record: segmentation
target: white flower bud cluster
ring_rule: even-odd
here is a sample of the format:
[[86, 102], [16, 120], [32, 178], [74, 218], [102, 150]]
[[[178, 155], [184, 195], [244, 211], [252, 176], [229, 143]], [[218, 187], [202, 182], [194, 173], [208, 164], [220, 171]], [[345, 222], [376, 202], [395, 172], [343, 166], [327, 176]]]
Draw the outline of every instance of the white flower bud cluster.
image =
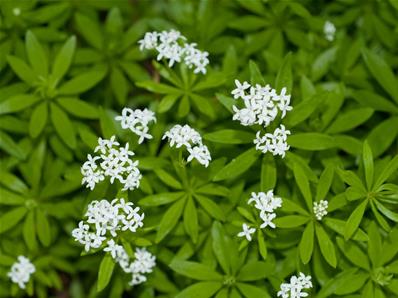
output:
[[201, 135], [187, 124], [183, 126], [179, 125], [173, 126], [170, 130], [165, 132], [162, 139], [168, 139], [171, 147], [176, 146], [174, 147], [179, 148], [185, 146], [189, 153], [190, 154], [187, 160], [189, 162], [195, 158], [198, 162], [206, 167], [208, 167], [211, 157], [210, 153], [206, 145], [203, 145]]
[[312, 288], [311, 276], [307, 276], [303, 273], [299, 272], [299, 276], [292, 276], [289, 283], [282, 283], [280, 287], [280, 291], [277, 294], [278, 297], [287, 298], [294, 298], [307, 297], [309, 294], [303, 291], [304, 290]]
[[130, 262], [130, 258], [123, 246], [116, 244], [114, 240], [112, 239], [107, 241], [107, 247], [103, 248], [105, 252], [109, 252], [112, 258], [120, 265], [124, 272], [132, 274], [132, 279], [129, 284], [132, 285], [136, 285], [145, 282], [147, 279], [145, 274], [151, 273], [156, 264], [156, 257], [154, 256], [144, 248], [136, 248], [134, 256], [135, 258], [133, 262]]
[[121, 122], [121, 127], [124, 129], [129, 129], [139, 137], [138, 143], [140, 144], [146, 139], [152, 139], [152, 135], [148, 133], [149, 129], [148, 125], [151, 121], [156, 122], [155, 113], [145, 108], [144, 110], [137, 109], [133, 110], [129, 108], [124, 108], [122, 111], [122, 115], [116, 116], [115, 120]]
[[134, 233], [139, 228], [143, 226], [144, 213], [139, 213], [140, 208], [138, 207], [133, 208], [134, 204], [131, 202], [127, 202], [122, 198], [117, 198], [110, 202], [104, 199], [100, 201], [95, 200], [88, 205], [88, 209], [85, 215], [87, 219], [84, 221], [80, 221], [77, 228], [72, 231], [72, 235], [80, 244], [84, 245], [87, 252], [92, 248], [96, 249], [101, 247], [104, 241], [109, 237], [116, 237], [119, 231], [126, 231], [128, 230]]
[[256, 138], [254, 142], [256, 150], [261, 151], [263, 153], [271, 152], [274, 156], [279, 155], [283, 158], [285, 155], [286, 151], [288, 151], [290, 147], [287, 143], [287, 136], [290, 135], [290, 131], [285, 129], [285, 126], [281, 124], [273, 133], [265, 133], [262, 137], [260, 130], [256, 134]]
[[324, 35], [327, 41], [333, 41], [335, 37], [336, 29], [335, 25], [331, 22], [330, 21], [326, 21], [323, 28]]
[[87, 187], [93, 190], [96, 184], [102, 181], [107, 177], [110, 177], [110, 181], [113, 185], [115, 178], [124, 186], [122, 190], [132, 190], [139, 187], [140, 180], [142, 176], [138, 168], [138, 161], [134, 161], [129, 157], [134, 156], [134, 152], [128, 150], [130, 145], [126, 143], [125, 147], [119, 147], [119, 143], [115, 141], [115, 136], [112, 136], [109, 140], [98, 138], [98, 145], [93, 152], [99, 152], [101, 154], [93, 157], [88, 153], [87, 161], [82, 165], [81, 170], [82, 176], [83, 174], [82, 184], [87, 184]]
[[25, 289], [27, 283], [29, 282], [31, 274], [32, 274], [36, 271], [35, 266], [31, 263], [29, 259], [24, 256], [18, 256], [18, 261], [13, 264], [10, 271], [7, 274], [13, 283], [16, 283], [21, 289]]
[[[234, 120], [240, 121], [241, 125], [248, 126], [257, 124], [267, 128], [275, 119], [280, 112], [282, 118], [284, 118], [287, 112], [292, 110], [290, 103], [290, 97], [292, 96], [286, 94], [286, 87], [282, 88], [281, 93], [277, 94], [276, 90], [270, 87], [269, 85], [263, 86], [256, 84], [256, 86], [252, 86], [246, 81], [242, 83], [235, 79], [236, 88], [231, 92], [235, 99], [242, 99], [244, 106], [241, 108], [235, 105], [232, 107], [234, 112], [233, 119]], [[254, 142], [256, 149], [264, 153], [270, 152], [274, 155], [280, 155], [284, 157], [286, 151], [290, 148], [287, 144], [287, 135], [291, 134], [282, 124], [280, 127], [275, 130], [273, 134], [267, 133], [262, 137], [260, 131], [257, 132]]]
[[313, 205], [313, 211], [315, 215], [316, 219], [320, 221], [326, 214], [327, 216], [328, 201], [324, 200], [320, 200], [318, 204], [318, 202], [314, 202]]
[[275, 209], [282, 207], [282, 199], [273, 195], [273, 190], [269, 190], [267, 193], [263, 192], [257, 192], [259, 193], [251, 192], [251, 198], [248, 200], [248, 204], [255, 202], [254, 207], [260, 211], [259, 215], [263, 222], [259, 228], [264, 228], [268, 226], [275, 229], [275, 225], [272, 221], [276, 216]]
[[206, 67], [209, 63], [208, 52], [199, 50], [196, 48], [197, 44], [193, 43], [187, 43], [185, 38], [179, 31], [173, 30], [168, 31], [156, 32], [147, 32], [143, 39], [139, 40], [139, 47], [141, 51], [154, 49], [158, 52], [157, 59], [158, 61], [164, 58], [168, 60], [169, 67], [173, 66], [175, 62], [183, 62], [190, 68], [194, 68], [194, 73], [200, 73], [206, 74]]

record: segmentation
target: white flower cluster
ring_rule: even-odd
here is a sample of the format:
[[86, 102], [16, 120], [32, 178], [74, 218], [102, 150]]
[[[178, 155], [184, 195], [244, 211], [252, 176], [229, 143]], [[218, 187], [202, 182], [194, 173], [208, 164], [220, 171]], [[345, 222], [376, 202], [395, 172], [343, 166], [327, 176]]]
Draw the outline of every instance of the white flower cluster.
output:
[[208, 167], [211, 157], [210, 153], [206, 145], [203, 145], [201, 135], [187, 124], [183, 126], [179, 125], [173, 126], [169, 131], [165, 132], [162, 139], [168, 138], [171, 147], [176, 146], [174, 147], [179, 148], [185, 146], [189, 153], [190, 154], [187, 160], [189, 162], [195, 158], [198, 162], [206, 167]]
[[320, 200], [318, 204], [318, 202], [314, 202], [313, 205], [313, 211], [317, 220], [322, 220], [322, 219], [326, 214], [327, 216], [328, 201], [324, 200]]
[[328, 21], [326, 21], [324, 25], [323, 30], [325, 37], [328, 41], [333, 41], [335, 37], [336, 28], [334, 24], [332, 22]]
[[208, 56], [208, 52], [199, 50], [196, 48], [197, 44], [193, 43], [187, 43], [185, 38], [179, 31], [173, 30], [168, 31], [156, 32], [147, 32], [142, 40], [138, 40], [140, 50], [150, 50], [154, 49], [158, 52], [157, 59], [158, 61], [164, 58], [168, 60], [169, 67], [173, 66], [175, 62], [179, 62], [183, 61], [189, 68], [194, 68], [194, 73], [206, 73], [206, 67], [209, 62]]
[[[122, 198], [118, 199], [116, 198], [110, 202], [105, 199], [100, 201], [93, 201], [88, 205], [88, 209], [85, 215], [87, 217], [86, 221], [80, 221], [77, 228], [72, 231], [72, 236], [76, 239], [74, 240], [84, 245], [87, 252], [92, 248], [100, 248], [103, 243], [109, 236], [116, 237], [118, 231], [127, 231], [136, 232], [137, 229], [143, 226], [144, 213], [139, 214], [140, 207], [133, 208], [134, 204], [131, 202], [127, 202]], [[93, 231], [89, 231], [91, 227]]]
[[112, 258], [120, 265], [124, 272], [132, 274], [132, 279], [129, 285], [136, 285], [145, 282], [147, 279], [144, 274], [151, 273], [156, 264], [155, 261], [157, 257], [154, 256], [144, 248], [136, 248], [135, 255], [134, 253], [135, 259], [133, 262], [130, 262], [130, 258], [123, 246], [116, 244], [114, 240], [112, 239], [107, 242], [107, 247], [103, 248], [105, 252], [109, 252]]
[[18, 285], [21, 289], [25, 289], [26, 284], [29, 282], [31, 274], [32, 274], [36, 271], [35, 266], [31, 263], [29, 259], [23, 256], [18, 256], [18, 261], [13, 264], [10, 271], [9, 271], [7, 275], [12, 281], [14, 283], [18, 284]]
[[140, 144], [146, 139], [152, 139], [152, 135], [148, 134], [149, 129], [148, 124], [152, 121], [156, 122], [155, 113], [145, 108], [144, 110], [137, 109], [133, 110], [129, 108], [124, 108], [122, 111], [122, 115], [115, 117], [115, 120], [121, 122], [121, 127], [124, 129], [129, 129], [139, 137], [138, 143]]
[[290, 279], [290, 283], [282, 283], [280, 287], [280, 291], [277, 294], [278, 297], [287, 298], [296, 298], [307, 297], [308, 293], [302, 291], [304, 290], [312, 288], [311, 276], [306, 276], [305, 274], [300, 272], [298, 276], [292, 276]]
[[286, 151], [288, 151], [290, 147], [287, 143], [287, 136], [290, 135], [290, 131], [285, 129], [285, 126], [281, 124], [273, 133], [265, 133], [262, 137], [259, 130], [256, 134], [256, 138], [254, 142], [256, 149], [264, 153], [271, 152], [274, 156], [279, 155], [285, 158]]
[[[281, 113], [281, 118], [284, 118], [287, 112], [292, 110], [290, 103], [290, 97], [292, 96], [286, 94], [286, 88], [282, 88], [281, 93], [277, 94], [276, 90], [267, 85], [263, 87], [260, 85], [252, 86], [246, 81], [242, 83], [235, 79], [236, 88], [231, 92], [235, 99], [243, 99], [244, 107], [240, 109], [235, 104], [233, 107], [234, 114], [232, 119], [240, 121], [241, 125], [248, 126], [257, 124], [267, 128], [276, 118], [279, 112]], [[291, 133], [282, 124], [274, 132], [273, 134], [267, 133], [262, 137], [260, 131], [257, 132], [254, 142], [256, 149], [264, 153], [270, 152], [274, 155], [280, 155], [284, 157], [286, 151], [290, 148], [287, 144], [287, 136]]]
[[[286, 88], [282, 88], [281, 93], [278, 95], [275, 89], [272, 89], [269, 85], [263, 86], [260, 85], [252, 86], [245, 81], [242, 85], [238, 80], [234, 80], [237, 88], [231, 92], [235, 99], [242, 98], [245, 106], [241, 109], [234, 105], [233, 107], [234, 113], [233, 120], [238, 120], [242, 125], [247, 126], [258, 124], [267, 127], [277, 116], [279, 111], [281, 112], [281, 116], [283, 119], [288, 111], [292, 110], [292, 106], [289, 106], [290, 102], [290, 95], [286, 95]], [[245, 91], [249, 88], [249, 92]]]
[[275, 229], [275, 225], [272, 221], [276, 216], [274, 210], [282, 206], [282, 199], [273, 195], [273, 190], [269, 190], [267, 193], [263, 192], [254, 193], [254, 192], [251, 193], [251, 197], [248, 201], [248, 204], [255, 202], [254, 207], [260, 211], [260, 218], [264, 221], [259, 228], [264, 228], [268, 226]]
[[122, 191], [131, 190], [139, 187], [140, 180], [142, 176], [138, 168], [138, 161], [134, 161], [129, 157], [134, 156], [134, 152], [128, 150], [130, 145], [126, 143], [125, 147], [119, 147], [119, 143], [115, 141], [115, 136], [112, 136], [109, 140], [98, 138], [98, 145], [93, 152], [99, 152], [101, 154], [93, 157], [88, 153], [87, 161], [82, 165], [81, 170], [82, 176], [83, 174], [82, 184], [87, 184], [87, 187], [93, 190], [96, 184], [104, 180], [106, 176], [110, 177], [110, 181], [113, 185], [114, 180], [116, 179], [124, 185]]

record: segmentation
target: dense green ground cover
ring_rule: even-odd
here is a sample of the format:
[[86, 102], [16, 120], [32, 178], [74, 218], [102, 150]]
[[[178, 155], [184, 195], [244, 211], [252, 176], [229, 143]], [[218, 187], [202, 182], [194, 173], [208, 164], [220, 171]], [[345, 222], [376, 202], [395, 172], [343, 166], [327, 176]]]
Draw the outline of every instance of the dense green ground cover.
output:
[[[389, 298], [398, 296], [398, 5], [397, 0], [275, 1], [248, 0], [158, 1], [109, 0], [55, 1], [1, 0], [0, 8], [0, 297], [123, 297], [276, 297], [282, 283], [294, 282], [291, 277], [301, 272], [311, 277], [312, 288], [301, 289], [311, 297]], [[103, 251], [106, 243], [88, 251], [74, 239], [72, 232], [84, 218], [90, 202], [105, 199], [110, 202], [116, 198], [124, 198], [145, 213], [142, 226], [134, 232], [127, 229], [112, 236], [131, 261], [138, 258], [137, 248], [145, 247], [156, 259], [156, 266], [145, 275], [148, 280], [137, 285], [129, 285], [131, 278], [109, 252]], [[106, 178], [91, 189], [82, 184], [81, 167], [94, 152], [98, 138], [108, 139], [113, 135], [123, 148], [127, 142], [142, 176], [138, 188], [122, 191], [123, 183]], [[277, 93], [291, 94], [290, 105], [293, 109], [282, 119], [280, 114], [268, 125], [241, 125], [236, 117], [236, 106], [242, 107], [230, 92], [236, 88], [235, 81], [274, 87]], [[204, 73], [195, 73], [183, 63], [175, 63], [171, 68], [165, 59], [156, 60], [156, 51], [141, 50], [138, 42], [150, 31], [179, 30], [190, 43], [196, 43], [199, 50], [208, 52], [209, 63]], [[176, 124], [187, 124], [202, 135], [200, 146], [207, 146], [212, 159], [207, 167], [194, 160], [190, 162], [187, 151], [170, 146], [161, 136]], [[141, 143], [138, 137], [115, 119], [125, 107], [155, 111], [156, 122], [149, 122], [149, 133], [153, 137]], [[281, 124], [291, 133], [286, 138], [290, 149], [280, 155], [255, 150], [256, 132], [271, 133]], [[12, 282], [8, 274], [19, 256], [26, 256], [36, 269], [21, 286]], [[253, 193], [270, 192], [274, 206], [265, 213], [247, 202]], [[132, 212], [129, 206], [119, 212]]]

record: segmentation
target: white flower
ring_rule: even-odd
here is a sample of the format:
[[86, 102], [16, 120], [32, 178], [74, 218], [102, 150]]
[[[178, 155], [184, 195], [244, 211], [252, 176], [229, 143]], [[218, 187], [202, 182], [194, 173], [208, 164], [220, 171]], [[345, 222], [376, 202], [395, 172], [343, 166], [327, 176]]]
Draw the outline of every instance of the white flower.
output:
[[328, 41], [333, 41], [335, 37], [336, 28], [334, 24], [332, 22], [328, 21], [326, 21], [324, 25], [323, 30], [325, 37]]
[[207, 146], [203, 145], [201, 135], [195, 130], [188, 125], [180, 126], [182, 125], [174, 125], [170, 130], [165, 132], [162, 139], [166, 139], [167, 138], [171, 147], [181, 148], [184, 145], [190, 154], [187, 160], [189, 162], [195, 159], [201, 164], [208, 168], [209, 163], [211, 160], [211, 156]]
[[31, 274], [32, 274], [36, 271], [35, 266], [31, 263], [29, 259], [23, 256], [18, 256], [18, 261], [13, 264], [10, 271], [6, 274], [11, 280], [14, 283], [18, 284], [18, 285], [21, 289], [25, 289], [26, 284], [29, 282]]
[[157, 60], [166, 59], [168, 62], [169, 67], [171, 67], [177, 62], [184, 62], [190, 69], [194, 68], [194, 73], [206, 73], [206, 67], [209, 63], [208, 52], [198, 50], [195, 43], [187, 43], [185, 38], [179, 31], [173, 30], [168, 31], [156, 32], [147, 32], [142, 40], [138, 41], [140, 50], [150, 50], [155, 49], [158, 53]]
[[251, 228], [245, 223], [243, 223], [242, 226], [243, 231], [238, 233], [238, 237], [246, 237], [247, 240], [250, 241], [252, 240], [252, 238], [251, 234], [255, 233], [256, 229], [255, 228]]
[[188, 147], [187, 149], [190, 154], [187, 160], [189, 162], [194, 158], [201, 164], [205, 166], [207, 168], [211, 159], [210, 153], [206, 145], [198, 145], [198, 146], [192, 147]]
[[144, 248], [137, 248], [135, 252], [135, 260], [130, 265], [130, 269], [132, 273], [132, 279], [130, 283], [130, 285], [136, 285], [146, 281], [146, 277], [143, 275], [146, 274], [151, 273], [156, 265], [156, 257], [154, 256]]
[[240, 80], [235, 80], [235, 84], [237, 88], [232, 91], [231, 93], [234, 97], [234, 99], [243, 98], [245, 95], [245, 90], [249, 88], [250, 88], [250, 84], [248, 82], [244, 81], [242, 85], [239, 81]]
[[148, 124], [151, 122], [156, 122], [155, 113], [147, 109], [141, 110], [139, 109], [133, 110], [129, 108], [124, 108], [122, 111], [122, 115], [115, 117], [115, 120], [121, 122], [121, 127], [124, 129], [130, 129], [134, 133], [139, 136], [138, 144], [140, 144], [146, 139], [151, 139], [153, 136], [148, 133], [149, 129]]
[[275, 228], [275, 224], [271, 221], [276, 217], [276, 214], [274, 213], [270, 213], [262, 212], [264, 213], [260, 213], [260, 217], [263, 221], [263, 222], [260, 226], [260, 228], [264, 228], [268, 226], [272, 227], [270, 228]]
[[248, 201], [248, 205], [254, 202], [254, 207], [259, 211], [259, 215], [263, 222], [260, 226], [260, 228], [264, 228], [268, 226], [275, 229], [275, 225], [272, 221], [276, 216], [274, 210], [282, 206], [282, 199], [273, 195], [273, 190], [269, 190], [267, 193], [263, 192], [256, 193], [254, 192], [251, 193], [251, 197]]
[[81, 172], [83, 176], [82, 183], [92, 190], [94, 189], [96, 184], [102, 181], [108, 176], [112, 185], [116, 179], [117, 180], [124, 185], [123, 190], [131, 190], [139, 187], [139, 183], [142, 176], [138, 168], [138, 161], [133, 161], [130, 157], [136, 155], [128, 149], [130, 144], [126, 143], [125, 147], [119, 147], [119, 143], [115, 141], [115, 136], [112, 136], [109, 140], [98, 138], [98, 145], [93, 152], [99, 152], [100, 155], [92, 157], [89, 153], [86, 161], [81, 168]]
[[[110, 202], [106, 200], [96, 201], [92, 201], [88, 206], [87, 212], [85, 214], [86, 220], [79, 222], [79, 226], [72, 231], [72, 235], [76, 241], [85, 246], [85, 250], [88, 251], [92, 248], [99, 248], [108, 237], [116, 237], [120, 230], [125, 231], [129, 230], [135, 233], [137, 229], [143, 227], [144, 214], [139, 214], [140, 208], [138, 207], [133, 208], [133, 202], [127, 202], [127, 204], [123, 198], [117, 198]], [[115, 243], [111, 240], [107, 242], [108, 246], [105, 251], [109, 251], [111, 254], [115, 254]]]
[[287, 143], [287, 136], [291, 134], [290, 130], [286, 130], [284, 125], [281, 124], [280, 127], [276, 128], [272, 134], [268, 133], [261, 137], [259, 130], [257, 133], [254, 142], [256, 150], [260, 151], [263, 153], [271, 152], [274, 156], [279, 155], [285, 158], [285, 153], [289, 150], [290, 146]]
[[280, 286], [280, 291], [278, 291], [277, 295], [278, 297], [287, 298], [294, 298], [307, 297], [308, 293], [302, 291], [304, 290], [312, 288], [311, 276], [307, 276], [304, 274], [300, 272], [299, 276], [292, 276], [289, 283], [282, 283]]
[[277, 94], [276, 90], [271, 88], [269, 85], [263, 86], [259, 85], [253, 86], [246, 82], [241, 83], [237, 80], [235, 80], [236, 88], [231, 92], [235, 99], [241, 98], [243, 101], [243, 107], [233, 106], [234, 115], [233, 116], [233, 120], [241, 121], [239, 122], [245, 126], [257, 124], [267, 127], [277, 116], [279, 110], [281, 114], [281, 118], [284, 118], [287, 112], [292, 110], [292, 107], [289, 105], [291, 96], [286, 94], [286, 87], [282, 88], [281, 93]]
[[328, 201], [324, 200], [320, 200], [318, 204], [318, 202], [314, 202], [313, 205], [313, 211], [318, 221], [322, 220], [322, 219], [326, 214], [327, 216]]

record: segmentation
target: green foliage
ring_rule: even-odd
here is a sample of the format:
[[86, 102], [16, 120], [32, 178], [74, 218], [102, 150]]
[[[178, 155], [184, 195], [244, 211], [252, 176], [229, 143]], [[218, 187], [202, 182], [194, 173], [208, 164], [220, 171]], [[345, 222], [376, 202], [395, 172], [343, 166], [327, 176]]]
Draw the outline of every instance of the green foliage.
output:
[[[312, 276], [313, 287], [308, 297], [398, 298], [398, 51], [397, 1], [279, 1], [275, 0], [131, 1], [120, 0], [80, 1], [4, 0], [0, 5], [0, 297], [140, 297], [195, 297], [240, 298], [276, 297], [281, 285], [299, 272]], [[145, 283], [133, 287], [128, 283], [131, 279], [108, 254], [97, 250], [82, 253], [82, 247], [72, 239], [71, 232], [81, 219], [91, 201], [123, 197], [145, 211], [144, 228], [136, 233], [123, 232], [118, 239], [131, 258], [135, 247], [146, 247], [156, 258], [156, 267]], [[279, 92], [286, 86], [293, 108], [281, 121], [291, 133], [287, 141], [291, 148], [284, 158], [256, 150], [253, 141], [260, 127], [240, 125], [231, 119], [236, 101], [231, 95], [235, 79], [261, 85], [269, 84]], [[135, 152], [143, 177], [138, 190], [122, 192], [120, 185], [102, 182], [92, 191], [82, 188], [80, 167], [96, 145], [98, 137], [108, 138], [114, 135]], [[140, 51], [138, 42], [146, 32], [177, 29], [200, 49], [210, 53], [207, 74], [195, 74], [181, 62], [172, 68], [148, 51]], [[171, 149], [162, 139], [163, 132], [176, 123], [188, 124], [200, 132], [213, 160], [207, 168], [195, 162], [187, 164], [180, 150]], [[124, 107], [147, 108], [156, 112], [157, 122], [151, 128], [152, 139], [139, 145], [135, 136], [113, 119]], [[283, 200], [282, 207], [276, 210], [275, 228], [262, 228], [257, 209], [247, 204], [252, 192], [270, 191]], [[27, 256], [37, 269], [23, 291], [6, 274], [19, 255]], [[237, 236], [243, 223], [256, 228], [251, 241]], [[334, 40], [326, 40], [323, 27], [328, 19], [337, 27]], [[318, 219], [313, 205], [328, 201], [327, 214]], [[275, 129], [280, 123], [276, 119], [269, 129]]]

